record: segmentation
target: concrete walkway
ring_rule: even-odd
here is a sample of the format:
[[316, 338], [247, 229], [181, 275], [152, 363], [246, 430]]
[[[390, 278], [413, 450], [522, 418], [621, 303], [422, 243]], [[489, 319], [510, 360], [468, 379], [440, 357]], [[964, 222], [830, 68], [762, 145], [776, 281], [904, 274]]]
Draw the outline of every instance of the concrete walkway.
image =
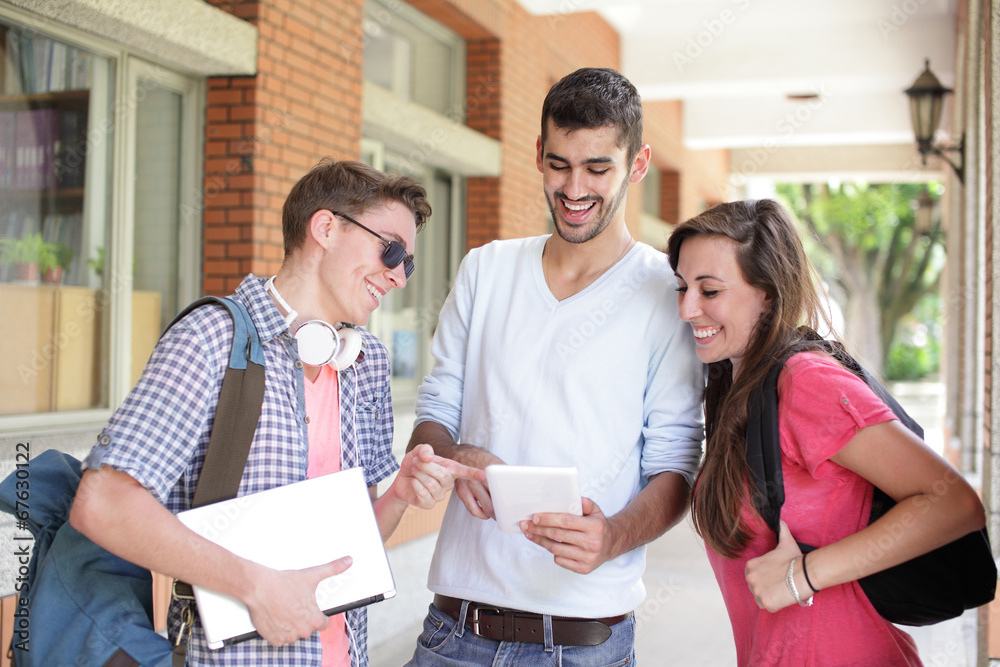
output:
[[[637, 663], [642, 666], [725, 667], [736, 664], [731, 628], [721, 596], [705, 554], [703, 542], [691, 530], [689, 518], [648, 546], [645, 579], [647, 598], [637, 610]], [[425, 579], [436, 538], [432, 535], [392, 549], [390, 557], [399, 592], [397, 598], [370, 607], [370, 651], [372, 667], [400, 667], [410, 659], [431, 594], [426, 590]], [[976, 614], [974, 610], [957, 619], [926, 628], [905, 628], [917, 642], [922, 660], [927, 667], [970, 667], [976, 664]], [[892, 388], [903, 406], [928, 430], [927, 442], [938, 449], [941, 445], [940, 429], [942, 410], [940, 384], [915, 383]]]
[[[652, 544], [647, 549], [647, 567], [644, 579], [647, 591], [646, 601], [637, 609], [637, 660], [640, 665], [735, 665], [735, 653], [728, 617], [701, 542], [686, 521]], [[409, 661], [431, 595], [424, 585], [434, 543], [433, 535], [390, 550], [390, 558], [398, 589], [397, 598], [370, 607], [370, 654], [372, 667], [399, 667]]]

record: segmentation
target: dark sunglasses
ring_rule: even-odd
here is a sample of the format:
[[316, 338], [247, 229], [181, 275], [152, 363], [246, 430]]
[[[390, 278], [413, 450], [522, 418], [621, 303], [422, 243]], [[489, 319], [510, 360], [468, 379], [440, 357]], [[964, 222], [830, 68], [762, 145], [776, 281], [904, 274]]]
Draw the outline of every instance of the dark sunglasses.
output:
[[404, 267], [404, 273], [408, 280], [413, 273], [415, 268], [412, 256], [408, 256], [403, 245], [396, 241], [387, 239], [351, 217], [340, 212], [332, 211], [333, 214], [342, 218], [360, 227], [374, 236], [378, 238], [383, 245], [383, 251], [381, 257], [385, 266], [390, 269], [394, 269], [402, 263]]

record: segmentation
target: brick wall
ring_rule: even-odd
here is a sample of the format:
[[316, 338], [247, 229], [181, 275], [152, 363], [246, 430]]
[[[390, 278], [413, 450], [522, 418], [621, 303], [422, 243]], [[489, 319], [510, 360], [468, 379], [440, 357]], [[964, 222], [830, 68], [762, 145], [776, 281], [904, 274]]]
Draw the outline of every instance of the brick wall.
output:
[[[260, 31], [259, 71], [256, 77], [210, 79], [206, 121], [204, 289], [214, 294], [233, 290], [245, 273], [274, 273], [281, 262], [280, 208], [289, 187], [322, 155], [356, 159], [361, 133], [362, 0], [311, 2], [307, 0], [211, 0], [212, 4], [254, 23]], [[533, 16], [513, 0], [412, 0], [411, 5], [458, 33], [467, 41], [466, 124], [502, 143], [502, 176], [467, 180], [467, 245], [473, 248], [494, 239], [544, 233], [548, 228], [548, 213], [535, 163], [535, 144], [539, 131], [541, 105], [548, 88], [562, 76], [582, 66], [620, 67], [620, 37], [596, 12]], [[699, 211], [696, 201], [723, 199], [726, 161], [714, 154], [704, 163], [681, 145], [681, 108], [679, 102], [660, 102], [646, 106], [646, 133], [661, 166], [678, 172], [677, 179], [690, 191], [679, 190], [676, 208], [680, 219]], [[626, 209], [628, 227], [637, 229], [641, 207], [633, 204]], [[629, 190], [634, 203], [642, 195], [642, 182]], [[699, 164], [699, 174], [692, 178], [686, 172], [688, 164]], [[556, 34], [573, 37], [553, 39]]]
[[[503, 82], [503, 71], [500, 39], [492, 38], [467, 41], [466, 108], [466, 122], [468, 126], [494, 139], [502, 140], [501, 90]], [[499, 237], [500, 217], [499, 194], [501, 178], [497, 177], [487, 178], [469, 178], [467, 189], [467, 219], [470, 223], [467, 232], [467, 248], [477, 247]]]
[[660, 218], [665, 221], [672, 224], [677, 224], [683, 221], [681, 217], [680, 197], [681, 193], [680, 182], [680, 172], [673, 170], [662, 170], [660, 178]]
[[[683, 146], [683, 107], [680, 101], [646, 101], [644, 105], [644, 132], [646, 140], [652, 146], [653, 160], [665, 175], [661, 194], [661, 218], [672, 223], [684, 221], [703, 211], [707, 205], [727, 201], [729, 162], [729, 153], [725, 150], [692, 151]], [[676, 191], [676, 201], [667, 201], [674, 196], [670, 190]]]
[[223, 77], [209, 79], [205, 131], [204, 264], [203, 291], [220, 295], [232, 291], [247, 272], [267, 275], [276, 272], [282, 260], [281, 207], [291, 186], [323, 156], [330, 155], [338, 159], [358, 158], [360, 144], [363, 37], [362, 28], [362, 0], [339, 0], [332, 2], [289, 0], [264, 2], [211, 0], [214, 5], [254, 24], [260, 32], [257, 76], [251, 77]]
[[408, 4], [429, 17], [445, 25], [468, 41], [491, 39], [507, 34], [507, 20], [510, 0], [410, 0]]

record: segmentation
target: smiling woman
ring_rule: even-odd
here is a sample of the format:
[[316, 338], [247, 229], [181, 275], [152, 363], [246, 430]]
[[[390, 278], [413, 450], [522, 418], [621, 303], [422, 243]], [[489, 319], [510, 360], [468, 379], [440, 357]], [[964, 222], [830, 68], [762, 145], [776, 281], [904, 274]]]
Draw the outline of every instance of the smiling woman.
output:
[[[679, 225], [670, 237], [667, 254], [679, 282], [678, 299], [681, 318], [691, 324], [699, 358], [709, 365], [705, 398], [706, 432], [705, 458], [695, 482], [692, 515], [697, 532], [703, 537], [730, 616], [740, 665], [773, 664], [792, 666], [815, 663], [814, 656], [822, 656], [825, 664], [915, 665], [920, 663], [914, 640], [876, 612], [857, 581], [983, 528], [986, 518], [977, 494], [951, 466], [903, 425], [866, 383], [827, 352], [814, 332], [823, 315], [811, 265], [806, 258], [790, 214], [773, 200], [721, 204]], [[760, 513], [767, 497], [748, 472], [747, 431], [749, 408], [771, 367], [784, 361], [778, 381], [778, 431], [785, 496], [777, 542]], [[897, 502], [879, 519], [869, 524], [874, 485]], [[788, 643], [789, 632], [809, 640]], [[819, 547], [803, 555], [799, 543]], [[956, 480], [942, 488], [941, 479]]]
[[706, 364], [727, 359], [731, 360], [734, 375], [738, 373], [740, 362], [749, 344], [751, 335], [760, 316], [767, 310], [769, 299], [762, 290], [752, 286], [744, 280], [736, 260], [738, 245], [733, 239], [720, 236], [700, 236], [690, 239], [685, 246], [685, 251], [677, 266], [679, 311], [682, 319], [692, 324], [698, 357]]

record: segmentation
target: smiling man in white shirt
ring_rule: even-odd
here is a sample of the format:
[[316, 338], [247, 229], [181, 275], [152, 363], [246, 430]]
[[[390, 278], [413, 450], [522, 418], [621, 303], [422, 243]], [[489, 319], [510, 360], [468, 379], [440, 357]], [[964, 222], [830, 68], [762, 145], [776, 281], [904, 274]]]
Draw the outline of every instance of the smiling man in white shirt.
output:
[[674, 280], [664, 254], [632, 238], [624, 220], [629, 185], [641, 181], [649, 166], [650, 147], [642, 144], [642, 107], [636, 88], [615, 70], [586, 68], [566, 76], [551, 89], [543, 106], [536, 158], [556, 233], [547, 236], [496, 241], [468, 253], [440, 315], [433, 346], [437, 365], [421, 386], [410, 449], [430, 443], [437, 454], [480, 469], [492, 464], [576, 466], [580, 477], [583, 516], [557, 513], [539, 514], [521, 524], [522, 534], [503, 533], [496, 524], [488, 487], [479, 481], [457, 482], [438, 539], [428, 583], [435, 596], [410, 665], [616, 665], [634, 662], [634, 617], [631, 612], [643, 601], [644, 546], [678, 522], [687, 510], [691, 482], [700, 458], [703, 429], [701, 418], [702, 366], [677, 312]]

